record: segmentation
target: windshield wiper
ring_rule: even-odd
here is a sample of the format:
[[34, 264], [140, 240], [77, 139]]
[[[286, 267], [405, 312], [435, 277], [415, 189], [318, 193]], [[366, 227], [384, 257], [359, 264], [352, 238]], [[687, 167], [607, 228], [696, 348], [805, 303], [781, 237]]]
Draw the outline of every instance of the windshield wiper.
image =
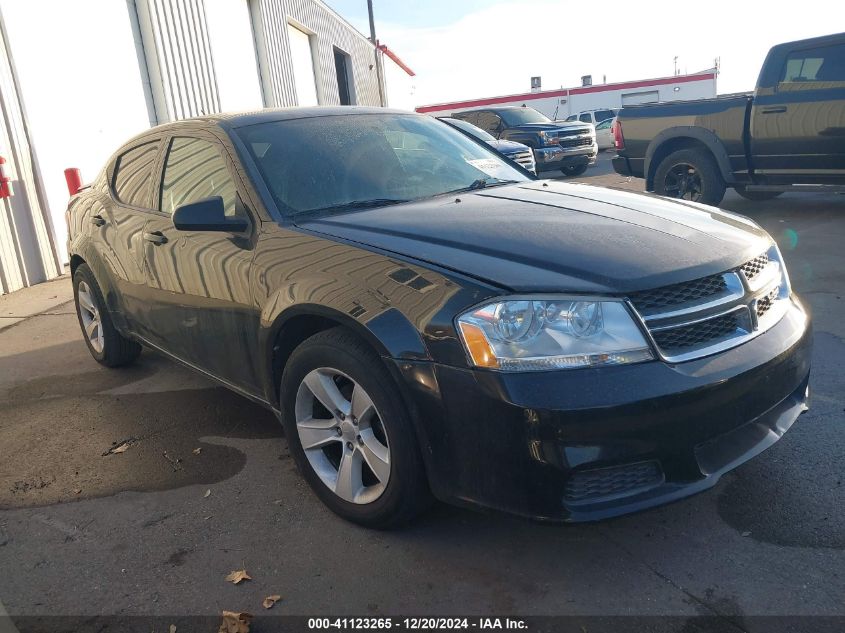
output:
[[297, 215], [327, 213], [341, 211], [359, 209], [374, 208], [404, 203], [410, 201], [406, 199], [382, 198], [375, 198], [364, 200], [356, 200], [336, 205], [304, 211]]
[[492, 186], [498, 186], [506, 184], [511, 184], [519, 181], [513, 180], [508, 180], [492, 178], [482, 178], [474, 181], [468, 186], [444, 192], [440, 195], [459, 193], [478, 190]]

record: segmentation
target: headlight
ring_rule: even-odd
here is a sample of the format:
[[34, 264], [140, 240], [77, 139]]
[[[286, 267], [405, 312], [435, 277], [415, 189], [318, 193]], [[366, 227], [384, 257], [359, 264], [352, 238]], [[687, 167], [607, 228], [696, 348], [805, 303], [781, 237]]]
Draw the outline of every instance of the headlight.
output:
[[780, 283], [778, 291], [778, 298], [783, 299], [788, 298], [791, 294], [791, 285], [788, 273], [782, 256], [777, 245], [773, 243], [767, 253], [769, 260], [777, 262], [780, 274]]
[[558, 132], [540, 131], [539, 133], [539, 137], [543, 145], [545, 146], [558, 145]]
[[565, 369], [634, 363], [654, 359], [652, 352], [623, 302], [616, 300], [598, 300], [586, 298], [549, 296], [545, 297], [509, 298], [475, 308], [457, 317], [458, 329], [472, 366], [509, 371], [531, 371]]

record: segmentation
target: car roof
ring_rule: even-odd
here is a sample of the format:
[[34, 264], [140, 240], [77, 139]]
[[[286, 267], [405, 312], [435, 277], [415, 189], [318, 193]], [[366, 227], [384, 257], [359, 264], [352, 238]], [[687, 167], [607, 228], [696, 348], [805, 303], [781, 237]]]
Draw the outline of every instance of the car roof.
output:
[[457, 114], [461, 114], [473, 112], [484, 111], [512, 110], [531, 109], [535, 109], [529, 106], [488, 106], [486, 107], [481, 107], [468, 109], [453, 113], [453, 116]]
[[198, 124], [224, 124], [231, 128], [239, 128], [257, 124], [288, 120], [331, 116], [400, 114], [418, 116], [425, 116], [416, 113], [397, 109], [365, 106], [316, 106], [306, 107], [271, 108], [253, 111], [219, 113], [191, 118], [163, 124], [155, 127], [148, 131], [169, 131], [187, 128], [195, 128]]

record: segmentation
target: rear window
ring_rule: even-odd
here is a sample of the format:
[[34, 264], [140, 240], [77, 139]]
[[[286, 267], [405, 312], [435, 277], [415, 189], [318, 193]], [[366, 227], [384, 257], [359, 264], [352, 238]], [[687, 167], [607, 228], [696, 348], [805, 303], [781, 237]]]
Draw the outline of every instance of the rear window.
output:
[[613, 110], [608, 109], [606, 110], [598, 110], [594, 113], [596, 123], [601, 122], [614, 117], [615, 115]]
[[152, 180], [152, 171], [159, 147], [158, 140], [139, 145], [121, 154], [116, 161], [113, 182], [113, 187], [115, 195], [119, 201], [125, 204], [138, 207], [149, 207], [149, 193]]
[[[781, 87], [796, 89], [804, 88], [841, 87], [845, 80], [845, 45], [837, 45], [789, 52], [781, 79]], [[829, 84], [822, 87], [818, 84]]]

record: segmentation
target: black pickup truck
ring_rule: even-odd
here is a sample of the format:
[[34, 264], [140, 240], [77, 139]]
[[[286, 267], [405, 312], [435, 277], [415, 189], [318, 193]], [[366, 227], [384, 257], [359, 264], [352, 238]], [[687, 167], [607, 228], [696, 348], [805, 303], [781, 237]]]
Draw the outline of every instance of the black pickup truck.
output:
[[614, 126], [615, 146], [619, 154], [613, 159], [614, 170], [622, 175], [645, 178], [647, 190], [666, 196], [692, 200], [714, 205], [721, 201], [727, 187], [732, 187], [742, 196], [752, 200], [768, 200], [785, 191], [845, 191], [845, 33], [777, 45], [771, 49], [762, 67], [754, 93], [727, 96], [711, 99], [623, 107]]
[[500, 139], [521, 143], [532, 148], [536, 164], [536, 171], [559, 169], [567, 176], [573, 177], [583, 174], [589, 166], [596, 162], [598, 150], [594, 127], [591, 123], [553, 121], [533, 108], [522, 106], [499, 106], [453, 112], [450, 117], [466, 121]]

